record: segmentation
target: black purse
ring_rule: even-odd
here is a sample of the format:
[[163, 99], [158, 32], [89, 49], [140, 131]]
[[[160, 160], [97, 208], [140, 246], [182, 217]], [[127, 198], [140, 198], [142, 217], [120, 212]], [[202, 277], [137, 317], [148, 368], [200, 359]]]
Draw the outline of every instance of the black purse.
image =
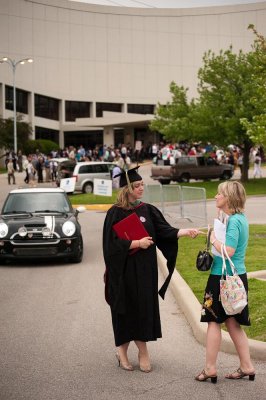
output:
[[211, 254], [210, 253], [210, 238], [212, 230], [213, 229], [209, 229], [206, 240], [206, 249], [202, 251], [199, 251], [196, 261], [196, 266], [199, 271], [208, 271], [211, 267], [213, 260], [213, 258]]

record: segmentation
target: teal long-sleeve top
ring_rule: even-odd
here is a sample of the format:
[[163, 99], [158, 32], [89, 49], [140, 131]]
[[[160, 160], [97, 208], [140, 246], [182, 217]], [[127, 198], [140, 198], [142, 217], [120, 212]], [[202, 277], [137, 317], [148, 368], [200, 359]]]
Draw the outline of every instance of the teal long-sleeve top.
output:
[[[246, 247], [247, 249], [249, 234], [249, 225], [245, 214], [241, 213], [237, 213], [229, 216], [226, 231], [225, 245], [231, 247], [235, 249], [235, 253], [231, 258], [236, 268], [238, 274], [243, 274], [246, 272], [245, 261]], [[222, 258], [218, 256], [214, 256], [213, 263], [211, 269], [211, 274], [216, 275], [222, 275]], [[232, 273], [229, 262], [226, 259], [226, 265], [228, 274], [232, 276]]]

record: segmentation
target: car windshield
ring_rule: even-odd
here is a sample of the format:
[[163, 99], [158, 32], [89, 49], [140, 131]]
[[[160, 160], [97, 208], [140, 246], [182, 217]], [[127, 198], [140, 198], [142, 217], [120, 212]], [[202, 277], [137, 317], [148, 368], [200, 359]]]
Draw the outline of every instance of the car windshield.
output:
[[6, 201], [2, 211], [3, 214], [14, 213], [31, 213], [38, 212], [65, 213], [71, 211], [67, 198], [63, 193], [39, 192], [41, 193], [10, 193]]

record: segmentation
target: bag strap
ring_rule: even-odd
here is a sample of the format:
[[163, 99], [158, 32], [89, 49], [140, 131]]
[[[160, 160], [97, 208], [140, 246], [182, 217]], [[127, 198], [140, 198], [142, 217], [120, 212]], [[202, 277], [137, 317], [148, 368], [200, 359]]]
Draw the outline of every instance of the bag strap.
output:
[[210, 251], [210, 240], [211, 234], [213, 230], [213, 228], [210, 228], [207, 234], [206, 243], [206, 251]]
[[226, 276], [227, 274], [228, 276], [227, 272], [225, 258], [223, 246], [224, 248], [224, 246], [223, 242], [221, 245], [221, 249], [222, 263], [222, 277]]
[[221, 249], [221, 253], [223, 262], [222, 269], [222, 275], [228, 275], [226, 265], [225, 256], [229, 262], [231, 269], [233, 273], [233, 275], [238, 275], [237, 272], [236, 268], [233, 262], [229, 256], [227, 251], [226, 248], [225, 244], [222, 244]]

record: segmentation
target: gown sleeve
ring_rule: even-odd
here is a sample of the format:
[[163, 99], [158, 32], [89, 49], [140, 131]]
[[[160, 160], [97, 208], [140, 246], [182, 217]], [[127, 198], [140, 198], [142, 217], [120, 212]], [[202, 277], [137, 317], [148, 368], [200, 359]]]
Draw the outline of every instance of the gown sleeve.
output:
[[105, 298], [109, 305], [117, 312], [123, 314], [125, 311], [125, 291], [123, 274], [131, 241], [119, 239], [112, 228], [115, 223], [123, 219], [122, 211], [117, 207], [113, 206], [107, 213], [104, 223], [103, 232], [103, 252], [106, 269], [105, 276]]
[[165, 294], [171, 279], [173, 273], [175, 268], [178, 251], [178, 240], [177, 236], [178, 230], [170, 225], [165, 219], [162, 213], [154, 206], [150, 205], [150, 209], [151, 213], [156, 236], [156, 245], [162, 252], [167, 261], [168, 275], [165, 281], [159, 291], [159, 295], [164, 299]]

